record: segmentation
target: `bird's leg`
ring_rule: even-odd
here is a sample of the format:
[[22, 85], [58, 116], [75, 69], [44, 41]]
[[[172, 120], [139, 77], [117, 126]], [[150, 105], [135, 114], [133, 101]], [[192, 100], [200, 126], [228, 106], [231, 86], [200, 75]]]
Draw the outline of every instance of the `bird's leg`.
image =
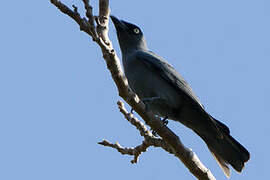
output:
[[[150, 97], [148, 98], [143, 98], [141, 99], [145, 105], [146, 107], [146, 111], [148, 111], [148, 103], [154, 103], [154, 102], [162, 99], [159, 97]], [[132, 115], [134, 110], [134, 109], [132, 108], [130, 112]]]
[[[164, 100], [160, 97], [159, 96], [155, 96], [153, 97], [149, 97], [140, 99], [144, 102], [144, 103], [146, 106], [146, 111], [148, 111], [149, 110], [148, 105], [151, 104], [158, 104], [163, 103]], [[166, 117], [161, 120], [163, 125], [166, 126], [168, 123], [168, 116], [164, 116]], [[152, 134], [155, 136], [157, 136], [157, 135], [156, 131], [155, 131], [151, 129], [152, 130]]]
[[[141, 99], [145, 105], [146, 106], [145, 108], [147, 112], [149, 109], [148, 105], [150, 104], [161, 103], [163, 99], [162, 98], [158, 96], [153, 96], [155, 97], [151, 97], [143, 98]], [[168, 123], [168, 116], [164, 116], [166, 117], [161, 120], [163, 125], [166, 126]], [[151, 129], [152, 130], [152, 134], [155, 136], [157, 136], [157, 135], [156, 131], [155, 131]], [[133, 113], [133, 109], [131, 109], [131, 113]]]
[[146, 107], [146, 111], [148, 111], [149, 110], [148, 105], [148, 104], [152, 104], [161, 100], [163, 99], [161, 98], [157, 96], [158, 97], [151, 97], [143, 98], [141, 99], [145, 105]]

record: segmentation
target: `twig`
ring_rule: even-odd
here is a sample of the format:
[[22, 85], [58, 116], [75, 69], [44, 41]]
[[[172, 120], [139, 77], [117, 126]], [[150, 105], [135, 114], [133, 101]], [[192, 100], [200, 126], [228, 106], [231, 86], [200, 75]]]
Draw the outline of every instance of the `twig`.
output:
[[93, 9], [91, 5], [90, 7], [89, 0], [83, 0], [85, 9], [86, 11], [86, 17], [88, 18], [88, 22], [90, 26], [90, 30], [92, 34], [93, 39], [96, 40], [98, 39], [98, 35], [95, 28], [94, 19], [93, 15], [92, 10]]
[[133, 163], [137, 163], [139, 158], [139, 155], [143, 152], [147, 151], [147, 149], [150, 145], [145, 143], [145, 141], [143, 141], [141, 145], [139, 145], [134, 148], [123, 148], [117, 141], [115, 144], [111, 143], [106, 140], [101, 141], [103, 142], [98, 142], [98, 144], [105, 146], [111, 147], [117, 149], [121, 154], [126, 155], [124, 154], [133, 155], [135, 159], [131, 160], [132, 165]]

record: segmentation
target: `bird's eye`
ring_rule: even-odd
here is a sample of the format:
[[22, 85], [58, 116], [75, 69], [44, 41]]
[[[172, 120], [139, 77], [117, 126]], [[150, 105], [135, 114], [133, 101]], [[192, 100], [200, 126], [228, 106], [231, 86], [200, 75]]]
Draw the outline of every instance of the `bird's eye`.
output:
[[133, 30], [135, 34], [139, 34], [140, 30], [137, 28], [136, 28]]

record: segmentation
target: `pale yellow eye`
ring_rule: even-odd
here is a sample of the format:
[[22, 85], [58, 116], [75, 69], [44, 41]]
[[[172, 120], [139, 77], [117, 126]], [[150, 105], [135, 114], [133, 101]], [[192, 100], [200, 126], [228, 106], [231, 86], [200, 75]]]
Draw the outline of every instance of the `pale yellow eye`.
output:
[[140, 30], [137, 28], [135, 28], [134, 31], [134, 33], [139, 34]]

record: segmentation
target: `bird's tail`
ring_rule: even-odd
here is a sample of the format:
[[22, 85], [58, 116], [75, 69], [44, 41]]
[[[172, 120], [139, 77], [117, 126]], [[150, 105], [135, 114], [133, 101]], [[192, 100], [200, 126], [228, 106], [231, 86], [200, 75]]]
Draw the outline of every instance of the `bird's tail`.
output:
[[223, 136], [224, 137], [220, 138], [215, 137], [215, 138], [207, 136], [208, 135], [203, 135], [199, 133], [198, 134], [206, 143], [213, 156], [214, 156], [217, 161], [219, 165], [222, 169], [224, 173], [229, 179], [230, 175], [230, 170], [228, 166], [228, 164], [232, 166], [236, 171], [241, 172], [244, 167], [244, 163], [248, 161], [250, 157], [250, 155], [248, 151], [238, 142], [230, 135], [230, 132], [228, 127], [219, 121], [212, 118], [215, 121], [218, 128], [221, 132]]

